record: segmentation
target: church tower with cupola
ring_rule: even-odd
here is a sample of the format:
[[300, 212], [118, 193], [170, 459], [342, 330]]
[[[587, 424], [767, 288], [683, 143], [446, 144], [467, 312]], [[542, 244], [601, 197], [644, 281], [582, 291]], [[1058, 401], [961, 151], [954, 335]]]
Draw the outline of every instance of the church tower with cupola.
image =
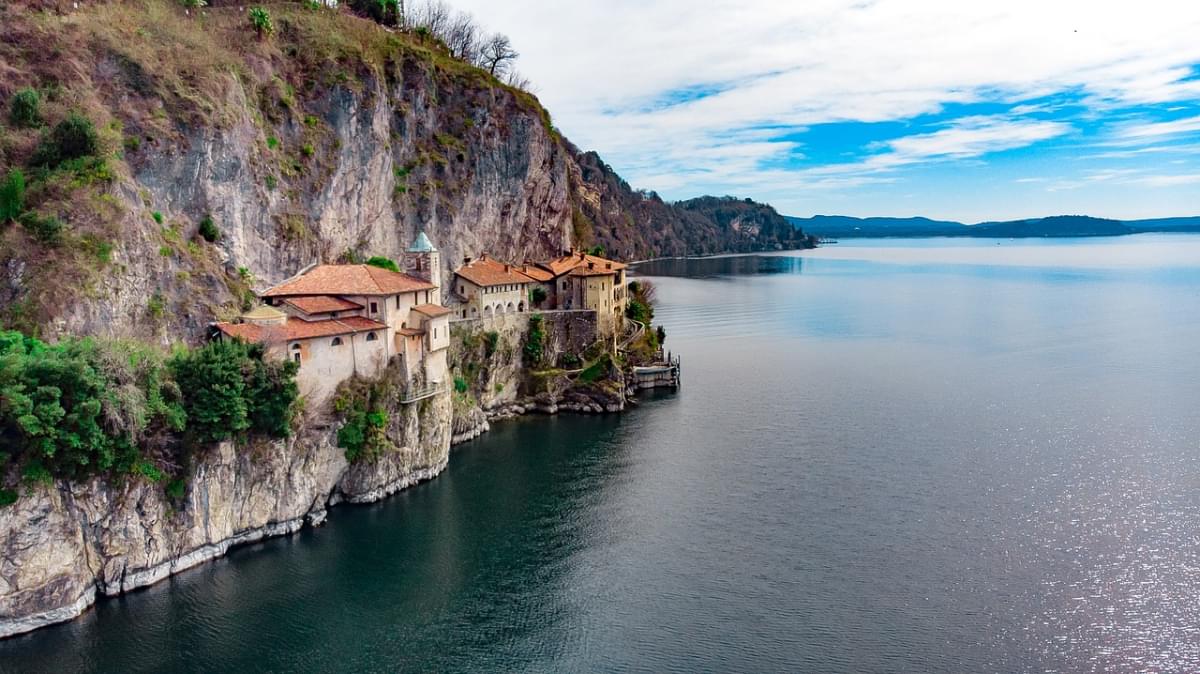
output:
[[442, 285], [440, 281], [441, 270], [440, 255], [424, 231], [420, 231], [413, 243], [405, 252], [403, 256], [403, 270], [410, 275], [425, 280], [438, 287], [439, 299], [442, 292]]

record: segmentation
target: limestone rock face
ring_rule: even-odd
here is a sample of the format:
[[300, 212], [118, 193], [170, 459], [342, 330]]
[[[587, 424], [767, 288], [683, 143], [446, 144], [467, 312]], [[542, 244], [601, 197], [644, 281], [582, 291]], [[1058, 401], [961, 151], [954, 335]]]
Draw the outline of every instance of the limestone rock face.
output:
[[438, 474], [447, 464], [450, 442], [450, 397], [448, 392], [393, 412], [389, 437], [399, 448], [375, 461], [349, 465], [342, 450], [336, 446], [334, 429], [309, 429], [288, 441], [264, 442], [241, 448], [227, 441], [211, 448], [194, 465], [183, 500], [172, 501], [160, 485], [136, 479], [113, 484], [100, 479], [77, 485], [63, 483], [37, 487], [0, 512], [0, 638], [75, 617], [93, 603], [97, 594], [115, 595], [148, 585], [195, 565], [220, 556], [232, 546], [299, 530], [305, 523], [320, 524], [328, 506], [343, 501], [367, 503]]

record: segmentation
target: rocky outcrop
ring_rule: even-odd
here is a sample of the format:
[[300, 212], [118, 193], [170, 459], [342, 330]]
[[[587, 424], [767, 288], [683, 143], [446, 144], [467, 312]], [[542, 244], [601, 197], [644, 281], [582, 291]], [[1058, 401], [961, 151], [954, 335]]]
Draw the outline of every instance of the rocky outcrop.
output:
[[33, 487], [0, 515], [0, 638], [75, 617], [102, 595], [116, 595], [157, 582], [170, 575], [225, 554], [233, 546], [293, 532], [324, 521], [327, 508], [340, 502], [367, 503], [437, 475], [448, 464], [451, 399], [447, 393], [422, 401], [415, 409], [394, 410], [388, 433], [399, 449], [373, 461], [348, 464], [343, 451], [335, 446], [333, 429], [311, 429], [286, 442], [266, 442], [240, 448], [227, 441], [208, 450], [189, 471], [185, 495], [177, 500], [166, 495], [160, 485], [132, 479], [116, 484], [98, 478], [82, 484], [62, 483]]

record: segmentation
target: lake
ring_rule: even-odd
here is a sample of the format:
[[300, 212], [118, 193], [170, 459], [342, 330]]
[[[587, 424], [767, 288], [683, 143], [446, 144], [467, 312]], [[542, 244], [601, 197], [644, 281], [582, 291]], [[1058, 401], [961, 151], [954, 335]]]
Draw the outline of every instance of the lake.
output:
[[77, 621], [0, 642], [0, 669], [17, 672], [259, 671], [1197, 671], [1200, 659], [1200, 236], [1143, 235], [1111, 239], [1037, 240], [850, 240], [811, 252], [656, 262], [640, 269], [655, 282], [668, 348], [682, 356], [684, 383], [679, 393], [648, 395], [636, 409], [622, 416], [529, 418], [496, 424], [491, 434], [453, 449], [449, 468], [440, 478], [372, 506], [335, 508], [325, 527], [250, 546], [130, 596], [103, 601]]

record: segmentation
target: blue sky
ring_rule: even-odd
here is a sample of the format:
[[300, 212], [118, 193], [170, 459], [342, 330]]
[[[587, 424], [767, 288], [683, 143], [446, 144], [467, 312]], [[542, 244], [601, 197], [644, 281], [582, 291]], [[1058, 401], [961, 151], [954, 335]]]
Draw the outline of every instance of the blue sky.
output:
[[674, 200], [704, 194], [732, 194], [767, 201], [786, 214], [917, 215], [970, 221], [1075, 213], [1121, 218], [1200, 215], [1200, 2], [1154, 1], [1142, 4], [1070, 0], [1012, 0], [1002, 3], [956, 0], [825, 0], [686, 3], [679, 0], [581, 0], [568, 4], [524, 0], [496, 3], [468, 0], [452, 4], [476, 15], [487, 28], [508, 33], [522, 55], [518, 65], [565, 134], [583, 148], [595, 149], [632, 184]]

